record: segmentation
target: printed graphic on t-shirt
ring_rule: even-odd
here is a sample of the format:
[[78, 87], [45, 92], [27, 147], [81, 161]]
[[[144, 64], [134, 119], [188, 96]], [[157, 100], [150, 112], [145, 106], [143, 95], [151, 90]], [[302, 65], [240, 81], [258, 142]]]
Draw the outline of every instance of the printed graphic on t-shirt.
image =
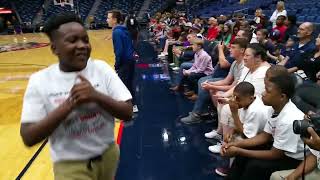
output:
[[[73, 110], [69, 115], [63, 122], [62, 124], [63, 130], [66, 136], [70, 138], [80, 138], [84, 136], [87, 136], [91, 134], [94, 134], [99, 130], [106, 126], [106, 123], [102, 114], [99, 107], [94, 103], [87, 103], [89, 104], [81, 105]], [[50, 103], [55, 107], [57, 107], [61, 104], [66, 101], [69, 96], [70, 92], [68, 91], [62, 91], [60, 92], [53, 92], [48, 95]], [[98, 82], [96, 84], [92, 86], [97, 89], [99, 86]]]
[[72, 113], [71, 117], [65, 120], [66, 121], [62, 124], [65, 133], [68, 137], [75, 138], [80, 138], [83, 136], [87, 136], [91, 134], [95, 134], [98, 130], [102, 129], [106, 124], [102, 115], [100, 111], [95, 112], [89, 111], [82, 113], [84, 112], [79, 112], [79, 110], [78, 110], [74, 113]]

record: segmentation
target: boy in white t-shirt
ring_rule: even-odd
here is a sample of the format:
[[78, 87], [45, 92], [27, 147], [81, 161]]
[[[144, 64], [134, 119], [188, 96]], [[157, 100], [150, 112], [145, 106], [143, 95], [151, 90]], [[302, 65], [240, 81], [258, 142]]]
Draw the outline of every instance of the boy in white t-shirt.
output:
[[[288, 74], [286, 75], [278, 76], [269, 78], [266, 82], [265, 91], [262, 95], [263, 104], [273, 107], [268, 112], [268, 119], [263, 132], [252, 138], [230, 143], [223, 145], [221, 153], [224, 156], [232, 157], [236, 156], [235, 160], [232, 165], [230, 172], [226, 178], [226, 179], [243, 180], [254, 179], [265, 180], [269, 179], [271, 174], [276, 171], [296, 168], [300, 163], [303, 158], [303, 144], [299, 135], [293, 133], [293, 121], [304, 119], [304, 114], [292, 103], [290, 99], [293, 95], [295, 89], [293, 80]], [[266, 147], [263, 148], [258, 146], [267, 145], [269, 143], [273, 143], [271, 149]]]
[[75, 14], [59, 14], [52, 17], [47, 21], [44, 29], [50, 40], [52, 52], [58, 57], [59, 63], [51, 66], [33, 74], [30, 78], [24, 97], [21, 119], [21, 128], [20, 133], [26, 146], [33, 146], [49, 137], [51, 156], [54, 163], [53, 168], [55, 179], [73, 179], [112, 180], [115, 174], [119, 157], [119, 151], [118, 147], [114, 142], [114, 117], [125, 120], [131, 119], [132, 115], [132, 106], [130, 93], [114, 71], [109, 65], [102, 61], [90, 59], [91, 47], [88, 35], [81, 20]]
[[[232, 116], [231, 122], [221, 122], [223, 127], [224, 127], [223, 134], [224, 143], [228, 143], [230, 142], [253, 137], [257, 135], [258, 133], [262, 132], [267, 120], [267, 111], [268, 107], [265, 106], [262, 101], [259, 97], [255, 96], [255, 88], [251, 83], [247, 82], [240, 82], [235, 88], [233, 93], [233, 97], [228, 101], [230, 108]], [[223, 176], [227, 175], [229, 168], [217, 168], [216, 173]]]

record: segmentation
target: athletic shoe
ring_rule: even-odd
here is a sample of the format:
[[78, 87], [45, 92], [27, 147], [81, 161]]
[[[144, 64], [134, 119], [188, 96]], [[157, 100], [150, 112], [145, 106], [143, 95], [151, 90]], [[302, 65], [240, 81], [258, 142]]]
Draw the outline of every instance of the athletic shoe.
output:
[[186, 124], [200, 123], [202, 121], [200, 117], [196, 116], [192, 113], [189, 113], [189, 115], [187, 117], [181, 118], [181, 122], [185, 123]]
[[210, 146], [208, 148], [210, 152], [218, 154], [219, 152], [220, 154], [221, 146], [222, 146], [221, 143], [217, 143], [216, 145]]
[[217, 132], [216, 130], [212, 130], [211, 132], [205, 133], [205, 137], [211, 139], [215, 139], [221, 141], [222, 141], [222, 135]]
[[230, 170], [229, 168], [216, 168], [215, 170], [216, 174], [217, 174], [224, 177], [227, 176]]
[[181, 68], [177, 67], [173, 67], [172, 69], [173, 71], [177, 71]]

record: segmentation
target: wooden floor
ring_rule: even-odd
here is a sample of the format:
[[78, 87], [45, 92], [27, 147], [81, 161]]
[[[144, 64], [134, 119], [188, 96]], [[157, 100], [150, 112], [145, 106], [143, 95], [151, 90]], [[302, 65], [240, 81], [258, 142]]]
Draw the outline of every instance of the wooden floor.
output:
[[[20, 118], [23, 95], [28, 81], [28, 77], [34, 72], [46, 67], [49, 65], [57, 62], [57, 58], [52, 55], [49, 46], [41, 48], [0, 53], [0, 148], [0, 180], [8, 180], [15, 179], [36, 151], [40, 145], [30, 148], [26, 148], [22, 142], [19, 134]], [[114, 54], [111, 40], [105, 40], [104, 38], [111, 35], [111, 30], [101, 30], [97, 31], [89, 31], [89, 35], [92, 48], [91, 57], [104, 60], [113, 66], [114, 62]], [[33, 180], [49, 180], [53, 179], [51, 159], [50, 160], [48, 144], [44, 149], [22, 179]], [[22, 42], [24, 36], [28, 42], [49, 42], [47, 37], [43, 34], [25, 34], [22, 36], [16, 36], [12, 35], [4, 36], [0, 36], [0, 45], [17, 42], [15, 41]], [[119, 124], [116, 125], [115, 131], [116, 135]]]

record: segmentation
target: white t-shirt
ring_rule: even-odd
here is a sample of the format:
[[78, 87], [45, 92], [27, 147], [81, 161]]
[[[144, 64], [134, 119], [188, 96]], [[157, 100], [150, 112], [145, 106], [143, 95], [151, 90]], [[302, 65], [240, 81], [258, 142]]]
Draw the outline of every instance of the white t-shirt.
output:
[[[99, 60], [93, 60], [89, 59], [86, 68], [79, 72], [62, 72], [57, 63], [36, 73], [31, 76], [25, 93], [21, 119], [21, 123], [32, 123], [40, 121], [67, 99], [71, 89], [77, 81], [77, 74], [80, 74], [90, 81], [93, 87], [98, 91], [119, 101], [126, 101], [132, 99], [131, 94], [111, 67], [103, 61]], [[114, 142], [114, 117], [95, 103], [84, 104], [74, 109], [52, 134], [49, 138], [51, 155], [54, 162], [65, 160], [85, 160], [102, 154], [109, 146], [109, 144]]]
[[241, 108], [239, 111], [239, 116], [240, 120], [243, 124], [243, 131], [244, 135], [248, 138], [251, 138], [255, 136], [259, 133], [262, 132], [267, 121], [268, 117], [268, 108], [270, 107], [265, 106], [262, 101], [259, 97], [256, 97], [256, 98], [250, 106], [246, 109]]
[[299, 135], [293, 133], [293, 120], [302, 120], [304, 117], [304, 113], [297, 108], [290, 100], [284, 107], [281, 111], [277, 117], [273, 118], [272, 117], [274, 110], [270, 109], [268, 113], [268, 120], [264, 129], [266, 133], [272, 134], [274, 142], [273, 143], [273, 147], [285, 151], [285, 155], [294, 159], [303, 160], [304, 154], [303, 156], [304, 147], [303, 143]]
[[317, 157], [317, 167], [320, 171], [320, 151], [312, 150], [314, 149], [309, 148], [310, 152], [315, 156]]
[[250, 72], [248, 68], [243, 69], [241, 77], [239, 83], [243, 81], [251, 83], [254, 86], [255, 90], [255, 94], [256, 96], [261, 98], [263, 96], [261, 96], [265, 89], [264, 78], [266, 74], [266, 72], [269, 68], [269, 66], [260, 66], [260, 67], [256, 69], [253, 73], [251, 72]]

